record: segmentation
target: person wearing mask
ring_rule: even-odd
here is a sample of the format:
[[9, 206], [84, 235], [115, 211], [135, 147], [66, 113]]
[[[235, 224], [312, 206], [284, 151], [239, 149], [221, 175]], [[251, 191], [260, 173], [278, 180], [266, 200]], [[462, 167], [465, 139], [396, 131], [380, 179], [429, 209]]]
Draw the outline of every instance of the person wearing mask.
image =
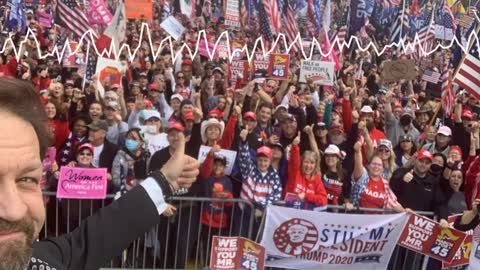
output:
[[387, 138], [392, 142], [392, 146], [398, 144], [400, 136], [408, 134], [412, 137], [416, 145], [419, 141], [419, 132], [413, 124], [414, 114], [413, 110], [407, 107], [403, 109], [400, 118], [396, 118], [392, 111], [392, 104], [391, 106], [392, 98], [392, 93], [393, 92], [389, 91], [386, 96], [385, 111], [385, 127]]
[[436, 153], [434, 154], [433, 155], [432, 164], [431, 164], [429, 172], [430, 175], [434, 176], [436, 181], [439, 181], [442, 176], [443, 176], [446, 165], [446, 159], [444, 155], [440, 153]]
[[146, 128], [144, 132], [145, 141], [147, 142], [147, 149], [151, 157], [157, 152], [164, 149], [168, 146], [167, 134], [162, 131], [162, 123], [159, 111], [151, 110], [142, 110], [140, 113], [140, 120]]
[[452, 137], [452, 133], [451, 129], [447, 126], [441, 126], [438, 130], [435, 138], [435, 142], [431, 143], [425, 144], [422, 149], [426, 150], [432, 153], [440, 153], [444, 155], [445, 156], [447, 156], [449, 151], [449, 145]]
[[390, 181], [390, 185], [397, 196], [400, 203], [405, 207], [407, 207], [415, 211], [433, 211], [439, 219], [441, 227], [448, 227], [448, 221], [447, 223], [448, 214], [445, 205], [445, 199], [438, 180], [434, 176], [429, 173], [434, 158], [432, 154], [425, 150], [418, 150], [413, 169], [405, 168], [400, 168], [395, 171]]
[[120, 105], [115, 101], [111, 101], [106, 104], [105, 110], [105, 118], [109, 126], [107, 134], [107, 140], [114, 144], [119, 145], [123, 144], [125, 139], [125, 135], [128, 130], [128, 124], [124, 122], [120, 112]]
[[397, 199], [397, 197], [390, 187], [389, 181], [381, 176], [384, 171], [384, 169], [382, 158], [378, 156], [373, 156], [368, 164], [367, 168], [364, 167], [363, 162], [363, 156], [361, 152], [362, 141], [357, 141], [354, 146], [355, 155], [354, 158], [355, 162], [352, 177], [351, 199], [352, 203], [351, 205], [347, 205], [347, 207], [361, 207], [370, 208], [389, 209], [398, 212], [404, 212], [405, 210], [401, 203]]
[[327, 196], [318, 168], [319, 158], [315, 152], [306, 150], [300, 158], [300, 131], [294, 140], [293, 140], [290, 151], [290, 157], [288, 163], [288, 178], [285, 190], [285, 193], [292, 193], [296, 194], [299, 200], [303, 202], [303, 208], [312, 210], [318, 207], [325, 207], [327, 203]]
[[113, 162], [112, 175], [114, 192], [119, 192], [122, 194], [132, 189], [143, 181], [147, 176], [147, 163], [149, 155], [145, 148], [145, 142], [140, 130], [139, 128], [134, 128], [127, 131], [126, 138], [124, 145], [117, 153]]
[[272, 168], [271, 163], [272, 151], [268, 146], [263, 146], [257, 149], [256, 154], [256, 162], [251, 156], [247, 140], [248, 130], [244, 129], [240, 134], [241, 142], [239, 152], [239, 159], [240, 171], [243, 183], [240, 198], [250, 201], [255, 206], [252, 213], [250, 208], [240, 203], [237, 210], [238, 213], [234, 216], [243, 217], [236, 220], [235, 228], [238, 235], [246, 236], [248, 227], [247, 224], [253, 214], [255, 219], [253, 230], [253, 235], [256, 235], [260, 225], [259, 219], [263, 216], [266, 206], [276, 201], [280, 200], [282, 192], [282, 187], [278, 173]]
[[104, 120], [96, 120], [91, 123], [87, 126], [89, 129], [89, 134], [88, 138], [89, 142], [94, 148], [94, 152], [92, 164], [95, 168], [107, 168], [108, 172], [111, 173], [113, 161], [118, 151], [118, 147], [114, 144], [106, 140], [106, 135], [108, 131], [108, 123]]

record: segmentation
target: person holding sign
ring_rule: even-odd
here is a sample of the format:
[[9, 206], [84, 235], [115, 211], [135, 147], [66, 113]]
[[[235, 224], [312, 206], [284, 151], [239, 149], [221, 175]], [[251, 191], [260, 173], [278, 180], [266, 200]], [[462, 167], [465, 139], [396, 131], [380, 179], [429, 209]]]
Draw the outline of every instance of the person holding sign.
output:
[[46, 117], [37, 94], [31, 85], [21, 80], [1, 78], [0, 83], [0, 125], [6, 127], [0, 136], [0, 269], [99, 269], [113, 257], [118, 255], [134, 241], [154, 226], [167, 207], [165, 200], [171, 196], [172, 192], [182, 188], [188, 188], [197, 179], [199, 165], [196, 160], [184, 155], [185, 147], [185, 136], [179, 135], [179, 146], [162, 169], [146, 179], [142, 184], [87, 219], [76, 229], [70, 233], [54, 238], [34, 242], [38, 237], [45, 220], [45, 210], [40, 185], [42, 173], [42, 158], [51, 142], [45, 123]]
[[315, 152], [306, 150], [300, 158], [300, 131], [294, 140], [293, 140], [290, 151], [290, 157], [288, 167], [288, 178], [286, 186], [286, 192], [296, 194], [299, 199], [304, 202], [304, 209], [312, 209], [316, 207], [327, 205], [327, 194], [318, 170], [319, 158]]

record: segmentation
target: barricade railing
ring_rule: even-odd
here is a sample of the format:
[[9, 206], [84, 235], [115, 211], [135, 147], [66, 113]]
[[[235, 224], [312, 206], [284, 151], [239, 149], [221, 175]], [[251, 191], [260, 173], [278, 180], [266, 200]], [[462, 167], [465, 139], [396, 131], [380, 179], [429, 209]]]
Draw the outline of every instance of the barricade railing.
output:
[[[255, 216], [255, 209], [252, 203], [241, 199], [230, 199], [195, 197], [173, 197], [167, 202], [176, 206], [177, 212], [171, 217], [160, 217], [158, 224], [143, 236], [134, 241], [123, 253], [109, 263], [105, 269], [112, 269], [116, 268], [125, 269], [205, 269], [209, 261], [211, 243], [213, 235], [232, 236], [241, 236], [257, 241], [257, 236], [261, 233], [263, 225], [260, 221], [265, 217], [259, 218]], [[99, 209], [106, 206], [113, 201], [114, 195], [110, 194], [103, 200], [56, 199], [56, 192], [43, 192], [46, 203], [47, 218], [41, 234], [41, 238], [53, 237], [70, 232], [80, 225], [81, 221], [93, 214]], [[391, 266], [387, 269], [419, 269], [425, 260], [425, 256], [397, 246], [391, 258]], [[354, 208], [354, 214], [363, 212], [394, 213], [384, 209], [362, 208]], [[327, 209], [340, 212], [346, 208], [336, 205], [328, 205]], [[416, 211], [415, 213], [430, 217], [434, 216], [434, 212], [424, 212]], [[274, 205], [285, 205], [284, 201], [277, 201]]]
[[[209, 264], [210, 248], [213, 235], [232, 236], [242, 236], [252, 240], [255, 208], [251, 202], [241, 199], [231, 199], [196, 197], [172, 197], [168, 202], [176, 207], [176, 214], [170, 217], [161, 216], [157, 225], [133, 242], [124, 252], [104, 267], [115, 268], [160, 269], [201, 269]], [[107, 195], [107, 199], [101, 200], [57, 199], [56, 192], [43, 192], [47, 214], [45, 224], [40, 235], [41, 239], [58, 236], [73, 231], [86, 218], [113, 201], [114, 195]]]

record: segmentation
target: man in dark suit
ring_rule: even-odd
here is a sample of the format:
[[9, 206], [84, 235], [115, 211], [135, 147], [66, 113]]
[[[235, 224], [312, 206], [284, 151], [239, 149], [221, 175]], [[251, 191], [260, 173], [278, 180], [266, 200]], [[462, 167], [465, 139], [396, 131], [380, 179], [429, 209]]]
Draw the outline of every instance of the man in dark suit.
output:
[[4, 130], [0, 134], [0, 270], [47, 269], [79, 269], [94, 270], [98, 269], [114, 256], [116, 256], [133, 241], [157, 223], [161, 214], [172, 214], [164, 200], [181, 187], [189, 187], [195, 180], [198, 174], [198, 161], [184, 155], [185, 139], [183, 135], [178, 136], [181, 143], [172, 157], [154, 177], [148, 177], [143, 183], [85, 221], [71, 233], [55, 238], [35, 242], [45, 221], [45, 211], [40, 184], [42, 173], [42, 158], [45, 154], [47, 148], [51, 143], [46, 124], [46, 117], [37, 94], [30, 84], [14, 79], [1, 78], [0, 83], [0, 124]]
[[108, 123], [104, 120], [97, 120], [88, 125], [89, 131], [89, 139], [90, 143], [94, 146], [94, 150], [93, 165], [100, 168], [107, 168], [108, 172], [111, 172], [113, 162], [118, 150], [118, 146], [110, 142], [106, 139], [106, 135], [108, 131]]

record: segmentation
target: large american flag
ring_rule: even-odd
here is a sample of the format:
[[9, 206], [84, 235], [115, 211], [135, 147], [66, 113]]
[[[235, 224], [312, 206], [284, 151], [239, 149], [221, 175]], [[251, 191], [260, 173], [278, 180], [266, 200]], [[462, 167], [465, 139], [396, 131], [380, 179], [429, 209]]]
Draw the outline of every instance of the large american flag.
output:
[[[285, 33], [287, 37], [290, 44], [289, 43], [290, 46], [292, 42], [294, 42], [297, 35], [299, 33], [297, 25], [295, 18], [295, 14], [292, 8], [289, 4], [288, 0], [285, 0], [283, 10], [284, 17], [283, 21], [283, 25], [285, 30]], [[300, 51], [300, 47], [299, 42], [295, 42], [290, 50], [294, 52]]]
[[473, 96], [477, 99], [480, 99], [480, 62], [479, 45], [476, 39], [474, 39], [470, 48], [462, 63], [461, 63], [456, 75], [455, 74], [454, 82], [469, 92]]
[[321, 5], [320, 0], [308, 0], [308, 7], [307, 12], [311, 22], [315, 25], [316, 34], [318, 34], [319, 33], [322, 26], [322, 23], [320, 11], [320, 7]]
[[455, 97], [454, 98], [453, 88], [450, 81], [449, 66], [449, 62], [450, 61], [446, 60], [445, 61], [442, 68], [441, 81], [442, 105], [442, 107], [444, 111], [446, 116], [448, 117], [451, 115], [453, 110]]
[[455, 17], [447, 3], [444, 3], [443, 10], [442, 18], [443, 20], [443, 25], [446, 29], [447, 28], [453, 29], [454, 34], [455, 32], [457, 27], [457, 23]]
[[281, 27], [279, 9], [277, 4], [277, 0], [262, 0], [265, 11], [266, 14], [268, 18], [273, 31], [276, 33], [280, 33]]
[[58, 0], [57, 11], [61, 20], [64, 22], [65, 26], [77, 36], [80, 37], [86, 32], [90, 29], [87, 17], [86, 16], [77, 3], [76, 0]]

